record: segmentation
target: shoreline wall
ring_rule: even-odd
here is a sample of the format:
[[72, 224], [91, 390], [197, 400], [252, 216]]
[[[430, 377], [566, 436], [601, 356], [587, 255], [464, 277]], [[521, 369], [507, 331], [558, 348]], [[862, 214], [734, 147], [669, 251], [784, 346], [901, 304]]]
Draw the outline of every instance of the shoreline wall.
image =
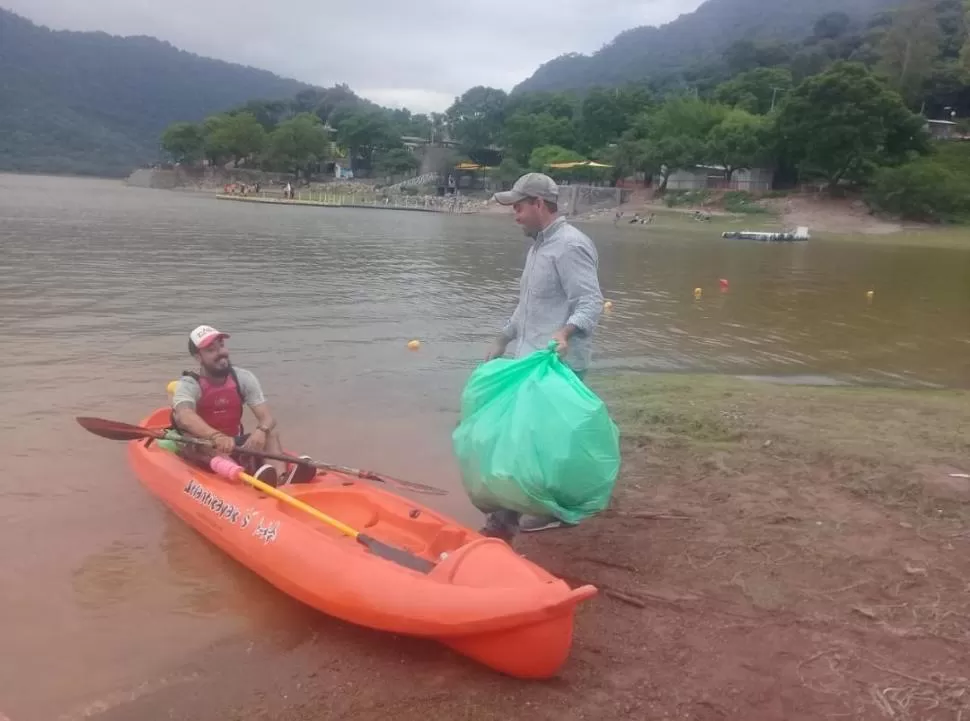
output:
[[201, 168], [176, 166], [169, 168], [140, 168], [133, 171], [124, 182], [134, 187], [165, 189], [185, 189], [222, 191], [225, 185], [232, 183], [259, 183], [264, 186], [277, 185], [285, 185], [287, 181], [292, 182], [292, 176], [284, 173], [273, 173], [248, 169]]

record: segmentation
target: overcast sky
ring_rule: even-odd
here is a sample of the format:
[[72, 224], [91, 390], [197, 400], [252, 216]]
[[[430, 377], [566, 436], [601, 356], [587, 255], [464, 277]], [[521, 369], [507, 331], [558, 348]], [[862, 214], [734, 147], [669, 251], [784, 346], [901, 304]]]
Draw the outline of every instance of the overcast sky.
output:
[[326, 86], [344, 81], [359, 94], [390, 107], [406, 106], [417, 112], [442, 111], [463, 91], [477, 84], [509, 89], [532, 74], [541, 63], [567, 52], [594, 52], [626, 28], [664, 23], [701, 5], [701, 0], [600, 0], [600, 11], [592, 11], [594, 0], [548, 0], [539, 3], [510, 0], [201, 0], [0, 0], [0, 5], [53, 29], [98, 30], [121, 35], [151, 35], [198, 54], [260, 67], [301, 81]]

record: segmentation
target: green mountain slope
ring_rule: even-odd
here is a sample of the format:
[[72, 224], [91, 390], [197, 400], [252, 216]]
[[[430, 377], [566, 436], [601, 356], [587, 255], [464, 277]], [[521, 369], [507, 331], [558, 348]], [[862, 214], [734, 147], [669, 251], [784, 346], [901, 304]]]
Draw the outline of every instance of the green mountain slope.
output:
[[0, 170], [37, 172], [121, 175], [139, 165], [157, 160], [159, 134], [172, 121], [200, 120], [209, 114], [234, 107], [254, 98], [288, 99], [309, 86], [262, 70], [201, 57], [178, 49], [169, 44], [150, 37], [120, 37], [99, 33], [52, 31], [0, 8]]
[[857, 20], [866, 20], [875, 13], [896, 8], [904, 0], [709, 0], [693, 13], [686, 14], [661, 27], [640, 27], [625, 31], [593, 55], [569, 54], [545, 63], [528, 79], [516, 87], [515, 91], [550, 91], [581, 90], [598, 85], [614, 86], [677, 74], [717, 56], [734, 43], [742, 40], [798, 43], [811, 33], [815, 22], [827, 13], [842, 12]]

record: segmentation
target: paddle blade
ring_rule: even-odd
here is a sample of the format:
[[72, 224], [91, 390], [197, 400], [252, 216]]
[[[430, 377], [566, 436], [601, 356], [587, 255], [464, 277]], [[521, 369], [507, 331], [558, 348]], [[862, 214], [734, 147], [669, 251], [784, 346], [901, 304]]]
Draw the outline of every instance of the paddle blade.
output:
[[428, 573], [436, 567], [432, 562], [414, 555], [407, 551], [391, 546], [359, 532], [355, 539], [370, 550], [375, 555], [398, 564], [404, 567], [424, 573]]
[[111, 440], [128, 441], [150, 438], [161, 438], [165, 436], [162, 432], [147, 428], [104, 419], [89, 417], [76, 417], [77, 422], [84, 428], [95, 435]]

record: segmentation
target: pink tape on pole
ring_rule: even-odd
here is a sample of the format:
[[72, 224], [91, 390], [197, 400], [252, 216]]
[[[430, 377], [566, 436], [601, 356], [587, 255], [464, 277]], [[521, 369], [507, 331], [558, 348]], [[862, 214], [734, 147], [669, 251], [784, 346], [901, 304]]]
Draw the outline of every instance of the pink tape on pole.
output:
[[244, 472], [243, 468], [229, 458], [221, 456], [216, 456], [210, 460], [210, 466], [215, 473], [226, 478], [233, 480], [239, 480], [239, 474]]

